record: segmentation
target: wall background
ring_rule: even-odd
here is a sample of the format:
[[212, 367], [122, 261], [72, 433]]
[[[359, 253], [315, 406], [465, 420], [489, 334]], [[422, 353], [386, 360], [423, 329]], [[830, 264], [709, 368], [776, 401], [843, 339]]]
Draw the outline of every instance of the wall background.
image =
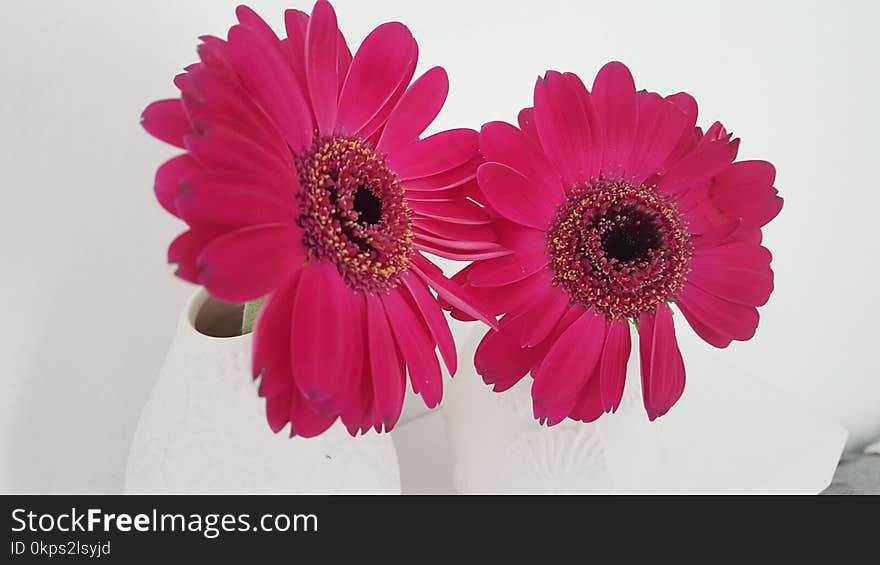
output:
[[[880, 13], [876, 3], [864, 1], [692, 2], [688, 0], [598, 2], [449, 0], [444, 2], [336, 1], [339, 20], [353, 47], [378, 23], [396, 18], [408, 23], [421, 45], [420, 69], [442, 63], [451, 74], [452, 92], [435, 128], [475, 126], [492, 119], [514, 119], [518, 109], [529, 104], [534, 78], [548, 68], [577, 71], [589, 81], [603, 63], [614, 58], [628, 63], [639, 86], [665, 93], [689, 90], [701, 104], [702, 125], [719, 118], [743, 140], [740, 157], [771, 159], [779, 170], [777, 185], [787, 205], [765, 235], [776, 258], [777, 290], [763, 314], [757, 339], [718, 353], [729, 363], [768, 380], [817, 412], [850, 428], [853, 447], [880, 432], [880, 364], [876, 353], [880, 199], [876, 178], [878, 112], [876, 60], [880, 45], [874, 25]], [[170, 78], [194, 58], [197, 35], [223, 34], [233, 21], [234, 0], [40, 1], [5, 5], [6, 27], [0, 37], [0, 179], [0, 267], [4, 302], [0, 344], [0, 491], [115, 491], [121, 488], [126, 452], [140, 410], [161, 363], [179, 312], [192, 289], [173, 278], [164, 261], [165, 247], [180, 228], [152, 199], [154, 168], [175, 152], [150, 138], [138, 128], [138, 114], [150, 100], [175, 95]], [[278, 29], [286, 6], [310, 10], [309, 0], [253, 1], [251, 5]], [[681, 337], [682, 347], [705, 347], [692, 337]]]

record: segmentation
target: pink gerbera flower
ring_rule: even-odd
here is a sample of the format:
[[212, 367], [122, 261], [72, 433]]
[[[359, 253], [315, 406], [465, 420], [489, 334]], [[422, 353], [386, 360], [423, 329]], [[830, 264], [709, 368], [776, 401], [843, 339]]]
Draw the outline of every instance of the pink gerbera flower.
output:
[[505, 254], [495, 242], [485, 211], [468, 199], [479, 162], [477, 132], [464, 128], [419, 138], [444, 104], [448, 89], [446, 71], [436, 66], [410, 85], [417, 62], [418, 46], [406, 26], [389, 22], [372, 31], [352, 58], [329, 2], [318, 1], [311, 15], [293, 9], [285, 12], [286, 39], [280, 39], [251, 9], [241, 6], [227, 40], [204, 36], [198, 50], [200, 60], [174, 79], [181, 97], [152, 103], [143, 113], [143, 126], [154, 136], [187, 151], [159, 168], [155, 188], [159, 203], [190, 226], [170, 247], [168, 256], [182, 279], [203, 285], [217, 299], [241, 303], [268, 296], [256, 324], [252, 368], [266, 402], [268, 422], [275, 432], [291, 422], [291, 435], [315, 436], [341, 418], [351, 433], [392, 429], [401, 413], [407, 371], [413, 388], [430, 408], [438, 404], [443, 393], [436, 346], [451, 373], [457, 368], [453, 338], [431, 287], [445, 300], [490, 324], [495, 322], [464, 299], [461, 290], [420, 252], [426, 251], [458, 260]]
[[675, 337], [671, 304], [679, 309], [695, 331], [707, 342], [719, 348], [753, 337], [759, 320], [756, 307], [766, 303], [774, 286], [770, 252], [761, 245], [761, 228], [779, 213], [782, 202], [773, 186], [776, 171], [765, 161], [735, 161], [739, 143], [717, 122], [705, 132], [695, 127], [698, 107], [692, 97], [683, 93], [667, 97], [636, 89], [629, 70], [620, 63], [609, 63], [599, 73], [590, 92], [575, 74], [550, 72], [536, 82], [533, 107], [520, 112], [518, 128], [498, 121], [483, 126], [479, 143], [487, 162], [479, 168], [478, 179], [483, 201], [496, 213], [495, 227], [510, 255], [475, 262], [453, 278], [485, 300], [498, 313], [506, 312], [498, 331], [487, 332], [475, 355], [476, 370], [499, 392], [510, 388], [531, 371], [534, 416], [552, 426], [567, 417], [586, 422], [616, 410], [621, 401], [631, 344], [629, 323], [633, 321], [639, 334], [643, 400], [651, 421], [665, 414], [681, 395], [685, 385], [685, 368]]

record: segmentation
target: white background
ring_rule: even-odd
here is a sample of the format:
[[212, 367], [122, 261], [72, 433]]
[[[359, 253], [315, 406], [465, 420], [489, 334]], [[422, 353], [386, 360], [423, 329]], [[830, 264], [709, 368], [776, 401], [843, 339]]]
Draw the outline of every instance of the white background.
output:
[[[719, 118], [743, 140], [740, 157], [770, 159], [779, 169], [777, 185], [786, 201], [782, 214], [766, 231], [766, 242], [773, 252], [777, 286], [755, 339], [715, 353], [727, 362], [770, 381], [817, 413], [849, 427], [853, 447], [880, 432], [880, 376], [877, 345], [880, 203], [876, 167], [878, 151], [877, 6], [875, 2], [632, 1], [336, 1], [339, 22], [354, 47], [374, 25], [396, 18], [409, 24], [421, 46], [421, 70], [440, 63], [450, 72], [452, 93], [435, 128], [478, 126], [491, 119], [514, 119], [518, 109], [529, 104], [535, 78], [547, 68], [576, 71], [589, 83], [601, 64], [614, 58], [628, 63], [639, 87], [666, 93], [687, 90], [699, 100], [703, 126]], [[171, 77], [194, 59], [197, 35], [222, 35], [233, 22], [234, 1], [70, 1], [4, 2], [4, 30], [0, 37], [0, 268], [4, 303], [0, 308], [0, 491], [115, 491], [121, 488], [126, 451], [140, 410], [160, 366], [180, 310], [192, 288], [173, 278], [164, 261], [165, 248], [181, 227], [154, 202], [151, 185], [155, 168], [175, 151], [146, 136], [137, 123], [141, 109], [151, 100], [174, 95]], [[256, 1], [251, 5], [279, 30], [284, 7], [312, 8], [305, 0]], [[684, 348], [704, 347], [689, 333], [680, 338]], [[712, 379], [712, 374], [689, 375], [690, 379]]]

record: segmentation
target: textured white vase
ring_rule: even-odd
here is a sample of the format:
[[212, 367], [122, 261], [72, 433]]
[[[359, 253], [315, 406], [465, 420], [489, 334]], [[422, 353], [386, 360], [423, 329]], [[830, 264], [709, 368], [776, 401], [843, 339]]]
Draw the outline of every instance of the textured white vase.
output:
[[237, 334], [242, 309], [211, 300], [203, 291], [198, 291], [182, 313], [177, 331], [156, 384], [142, 413], [129, 454], [125, 484], [125, 492], [176, 493], [400, 493], [400, 479], [396, 453], [390, 435], [369, 434], [352, 439], [340, 421], [316, 439], [288, 438], [288, 427], [274, 435], [266, 422], [263, 401], [257, 394], [257, 387], [250, 374], [251, 336], [213, 337]]
[[456, 325], [456, 335], [460, 348], [460, 371], [448, 387], [443, 407], [455, 489], [463, 493], [819, 493], [830, 483], [848, 434], [844, 429], [802, 409], [763, 381], [735, 371], [722, 363], [723, 351], [698, 349], [684, 351], [689, 380], [683, 398], [666, 416], [651, 424], [642, 406], [637, 355], [631, 357], [623, 402], [615, 414], [607, 414], [591, 425], [567, 420], [552, 428], [541, 426], [532, 418], [530, 391], [532, 379], [527, 377], [507, 393], [495, 393], [475, 374], [471, 360], [485, 329], [476, 325]]

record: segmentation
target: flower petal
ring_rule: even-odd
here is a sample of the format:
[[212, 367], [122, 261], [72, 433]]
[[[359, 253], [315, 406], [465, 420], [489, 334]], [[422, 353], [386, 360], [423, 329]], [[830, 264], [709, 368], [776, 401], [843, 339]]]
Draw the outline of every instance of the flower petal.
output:
[[606, 320], [590, 310], [585, 312], [575, 321], [556, 339], [538, 368], [532, 372], [535, 379], [532, 389], [532, 398], [536, 405], [553, 406], [576, 396], [577, 392], [585, 385], [600, 360], [606, 332]]
[[319, 0], [315, 5], [307, 27], [305, 59], [309, 94], [318, 129], [323, 133], [332, 133], [335, 125], [338, 105], [338, 59], [339, 33], [335, 11], [327, 0]]
[[198, 256], [196, 264], [200, 272], [198, 280], [210, 294], [221, 300], [231, 302], [245, 302], [265, 296], [285, 282], [300, 268], [305, 257], [305, 248], [300, 241], [302, 232], [298, 227], [287, 225], [264, 225], [244, 228], [219, 237], [206, 246]]
[[482, 339], [476, 350], [474, 358], [474, 366], [487, 385], [493, 385], [494, 392], [504, 392], [515, 385], [538, 363], [545, 352], [545, 348], [525, 348], [520, 345], [520, 336], [525, 326], [521, 317], [509, 314], [502, 318], [499, 331], [489, 330]]
[[603, 137], [603, 160], [602, 171], [606, 176], [619, 177], [623, 175], [633, 148], [637, 128], [638, 114], [636, 92], [633, 78], [628, 68], [620, 62], [612, 62], [605, 65], [598, 73], [593, 84], [592, 98], [602, 125]]
[[525, 322], [525, 327], [522, 333], [520, 342], [523, 347], [535, 347], [549, 337], [561, 318], [569, 308], [570, 298], [567, 293], [557, 288], [547, 288], [545, 297], [534, 297], [534, 306], [524, 314]]
[[443, 131], [416, 142], [409, 144], [393, 155], [389, 155], [389, 164], [403, 182], [410, 179], [427, 177], [451, 170], [469, 162], [478, 155], [479, 147], [479, 136], [475, 130], [463, 128]]
[[150, 134], [160, 140], [180, 148], [184, 148], [183, 138], [187, 135], [193, 133], [193, 129], [187, 117], [180, 99], [167, 99], [151, 103], [143, 112], [141, 116], [141, 125]]
[[468, 280], [469, 284], [477, 287], [486, 286], [502, 286], [519, 281], [543, 269], [550, 262], [546, 252], [543, 248], [526, 252], [518, 252], [513, 254], [482, 262], [474, 268], [469, 275]]
[[654, 93], [649, 93], [639, 96], [638, 125], [625, 173], [637, 183], [641, 183], [647, 178], [659, 172], [661, 167], [666, 161], [679, 142], [683, 134], [691, 128], [688, 117], [678, 106]]
[[544, 79], [538, 79], [534, 93], [535, 106], [534, 111], [536, 127], [542, 147], [567, 186], [571, 186], [589, 180], [592, 134], [582, 101], [567, 79], [557, 72], [549, 70]]
[[777, 196], [778, 192], [773, 186], [777, 174], [773, 165], [765, 161], [740, 161], [733, 164], [722, 172], [714, 179], [709, 191], [713, 203], [728, 217], [741, 218], [745, 227], [763, 227], [779, 214], [784, 201]]
[[295, 387], [290, 364], [290, 337], [293, 302], [296, 285], [295, 282], [272, 293], [261, 308], [254, 327], [253, 342], [252, 373], [254, 378], [260, 378], [259, 395], [270, 399], [278, 394], [287, 394]]
[[605, 412], [615, 412], [620, 405], [625, 386], [627, 365], [631, 349], [631, 340], [629, 322], [625, 319], [611, 321], [601, 357], [599, 376], [601, 404]]
[[728, 301], [750, 306], [763, 306], [768, 301], [773, 289], [773, 273], [770, 267], [772, 256], [766, 248], [760, 246], [742, 243], [734, 243], [712, 248], [697, 254], [690, 261], [691, 272], [688, 276], [688, 283], [695, 285], [708, 293]]
[[408, 88], [389, 116], [377, 146], [377, 151], [382, 154], [393, 155], [402, 150], [406, 145], [417, 141], [419, 137], [438, 115], [447, 97], [449, 86], [446, 71], [441, 67], [434, 67], [426, 72]]
[[393, 22], [381, 25], [371, 32], [363, 42], [355, 55], [340, 94], [337, 121], [338, 128], [345, 133], [358, 134], [388, 102], [408, 76], [417, 56], [417, 46], [409, 30], [401, 23]]
[[399, 355], [391, 327], [381, 300], [375, 295], [365, 295], [370, 371], [376, 409], [386, 432], [392, 430], [399, 419], [404, 401], [406, 374], [399, 362]]
[[640, 348], [642, 363], [641, 371], [642, 375], [643, 401], [650, 420], [652, 421], [666, 414], [679, 399], [685, 387], [685, 370], [683, 360], [677, 343], [671, 310], [666, 303], [662, 303], [654, 314], [643, 313], [640, 317]]
[[206, 245], [220, 234], [212, 230], [196, 229], [190, 229], [177, 237], [169, 246], [167, 256], [168, 263], [177, 265], [175, 275], [184, 280], [195, 284], [199, 283], [200, 270], [196, 265], [197, 258]]
[[[347, 287], [333, 263], [328, 261], [309, 262], [301, 272], [293, 309], [291, 337], [291, 364], [297, 386], [306, 399], [319, 403], [327, 402], [344, 391], [350, 384], [354, 359], [352, 354], [357, 350], [353, 343], [362, 340], [362, 328], [358, 320], [353, 320], [351, 315], [353, 302], [355, 298], [354, 291]], [[357, 369], [362, 368], [361, 359], [357, 359]]]
[[402, 280], [409, 291], [423, 319], [426, 323], [434, 340], [437, 344], [442, 357], [450, 375], [455, 375], [457, 368], [457, 355], [454, 341], [451, 331], [444, 315], [436, 299], [429, 291], [425, 283], [415, 275], [407, 273]]
[[543, 196], [554, 202], [560, 202], [566, 197], [558, 175], [539, 147], [525, 133], [513, 126], [504, 122], [497, 121], [485, 124], [480, 131], [480, 148], [487, 161], [500, 163], [515, 170], [535, 184]]
[[723, 348], [727, 346], [731, 340], [746, 341], [753, 337], [759, 322], [759, 315], [756, 308], [728, 301], [713, 295], [692, 284], [686, 284], [684, 289], [679, 296], [678, 306], [696, 333], [707, 342], [716, 347]]
[[479, 167], [477, 175], [481, 190], [488, 200], [488, 204], [508, 219], [523, 225], [543, 230], [547, 228], [564, 196], [561, 190], [553, 196], [547, 194], [531, 181], [515, 170], [501, 163], [489, 162]]
[[235, 229], [248, 226], [264, 224], [294, 224], [299, 214], [294, 204], [292, 192], [250, 175], [212, 172], [191, 175], [180, 181], [182, 191], [175, 202], [179, 217], [191, 225], [208, 226], [223, 230]]
[[185, 154], [173, 158], [165, 162], [157, 171], [155, 179], [154, 190], [155, 195], [162, 207], [172, 214], [178, 216], [175, 200], [182, 192], [181, 181], [188, 176], [199, 173], [202, 169], [198, 162], [189, 155]]
[[683, 157], [677, 162], [671, 165], [669, 171], [661, 177], [658, 183], [659, 191], [665, 195], [673, 195], [681, 193], [688, 189], [700, 186], [729, 166], [736, 157], [739, 141], [729, 142], [723, 139], [701, 142], [693, 151]]
[[428, 409], [436, 407], [442, 398], [443, 385], [441, 372], [435, 352], [435, 346], [423, 321], [416, 313], [414, 305], [399, 291], [395, 290], [380, 297], [384, 306], [398, 345], [406, 363], [414, 391], [421, 395]]
[[229, 30], [229, 55], [241, 80], [258, 101], [263, 109], [272, 119], [293, 151], [297, 151], [311, 143], [313, 134], [313, 125], [311, 112], [290, 65], [284, 57], [280, 48], [269, 44], [257, 31], [247, 26], [237, 25]]
[[441, 269], [434, 265], [426, 258], [417, 253], [412, 258], [412, 269], [437, 293], [438, 297], [458, 309], [470, 315], [494, 328], [498, 327], [497, 322], [492, 314], [484, 304], [470, 294], [467, 289], [462, 287], [445, 277]]

